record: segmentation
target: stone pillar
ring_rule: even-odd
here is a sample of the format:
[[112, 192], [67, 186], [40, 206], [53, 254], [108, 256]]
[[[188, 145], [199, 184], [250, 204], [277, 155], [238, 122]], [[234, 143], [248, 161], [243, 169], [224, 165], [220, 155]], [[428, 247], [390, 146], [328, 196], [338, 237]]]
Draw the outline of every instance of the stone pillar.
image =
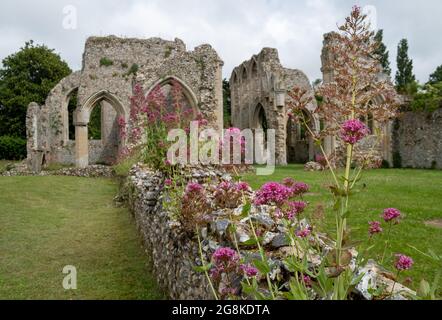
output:
[[76, 168], [83, 168], [87, 167], [89, 163], [88, 156], [88, 129], [87, 124], [81, 124], [77, 123], [75, 127], [75, 150]]

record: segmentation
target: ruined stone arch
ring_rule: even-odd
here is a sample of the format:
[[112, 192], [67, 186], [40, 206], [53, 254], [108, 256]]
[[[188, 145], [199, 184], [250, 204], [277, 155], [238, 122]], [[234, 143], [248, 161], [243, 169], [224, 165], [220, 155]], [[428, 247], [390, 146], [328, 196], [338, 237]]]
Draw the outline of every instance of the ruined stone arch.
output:
[[60, 130], [52, 133], [51, 144], [54, 146], [61, 146], [66, 144], [69, 140], [69, 115], [68, 106], [71, 96], [74, 91], [79, 89], [81, 72], [77, 71], [65, 77], [51, 90], [46, 99], [43, 108], [53, 115], [51, 119], [59, 119], [59, 125], [57, 126]]
[[252, 77], [256, 77], [258, 74], [258, 66], [257, 62], [255, 58], [252, 58], [251, 67], [251, 69]]
[[241, 79], [244, 84], [245, 80], [246, 82], [248, 78], [248, 75], [247, 68], [243, 65], [241, 72]]
[[[286, 141], [287, 159], [287, 163], [301, 163], [303, 164], [314, 159], [315, 151], [314, 141], [309, 131], [302, 120], [295, 121], [288, 117], [287, 116], [286, 131]], [[320, 122], [316, 115], [306, 108], [302, 110], [304, 117], [308, 119], [307, 122], [308, 127], [314, 132], [317, 132], [320, 128]]]
[[[78, 107], [75, 112], [75, 159], [77, 167], [85, 167], [89, 165], [89, 149], [90, 145], [88, 137], [88, 125], [90, 121], [91, 112], [97, 104], [104, 101], [108, 103], [115, 111], [118, 117], [123, 117], [127, 124], [128, 116], [128, 111], [116, 96], [107, 90], [100, 90], [89, 97], [84, 104]], [[116, 149], [112, 156], [116, 157], [118, 152], [125, 142], [123, 139], [122, 141], [118, 141]], [[107, 141], [102, 141], [102, 152], [112, 152], [111, 148], [106, 145]]]
[[148, 96], [155, 88], [164, 86], [170, 84], [174, 81], [175, 81], [180, 84], [182, 88], [184, 96], [189, 103], [195, 114], [196, 115], [199, 111], [198, 104], [198, 100], [195, 94], [191, 88], [182, 80], [179, 78], [175, 76], [168, 76], [164, 78], [159, 80], [152, 85], [151, 84], [150, 88], [146, 91], [145, 96]]
[[269, 127], [269, 117], [266, 111], [266, 108], [261, 103], [257, 103], [253, 113], [253, 117], [251, 123], [252, 130], [253, 129], [264, 129], [265, 132]]

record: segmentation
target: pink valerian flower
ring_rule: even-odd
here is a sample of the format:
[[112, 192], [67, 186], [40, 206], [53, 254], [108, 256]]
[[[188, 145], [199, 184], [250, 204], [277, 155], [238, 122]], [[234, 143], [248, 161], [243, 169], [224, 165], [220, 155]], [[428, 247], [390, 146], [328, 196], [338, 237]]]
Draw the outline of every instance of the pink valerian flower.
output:
[[288, 203], [287, 218], [291, 220], [292, 219], [297, 216], [304, 211], [307, 205], [307, 203], [302, 201], [293, 201], [295, 202], [290, 202]]
[[239, 260], [239, 258], [238, 253], [234, 250], [230, 248], [226, 247], [222, 247], [217, 249], [216, 249], [212, 256], [215, 262], [215, 263], [226, 262], [235, 262]]
[[164, 184], [167, 186], [171, 186], [172, 184], [172, 179], [168, 178], [166, 180], [165, 178]]
[[394, 264], [394, 266], [398, 271], [402, 271], [410, 269], [413, 266], [414, 262], [412, 258], [402, 254], [396, 254], [396, 260]]
[[369, 233], [371, 236], [378, 233], [381, 233], [383, 230], [379, 221], [373, 221], [369, 222]]
[[293, 185], [292, 190], [293, 194], [296, 195], [301, 195], [309, 191], [309, 185], [305, 183], [301, 182], [297, 182]]
[[230, 181], [223, 181], [214, 189], [214, 201], [215, 205], [224, 208], [236, 208], [240, 204], [243, 197], [244, 193], [251, 190], [250, 186], [247, 183], [243, 182], [234, 183]]
[[240, 267], [240, 268], [244, 273], [247, 277], [256, 277], [258, 274], [258, 269], [255, 267], [249, 264], [242, 264]]
[[292, 195], [292, 189], [279, 183], [275, 182], [268, 182], [263, 185], [256, 193], [254, 202], [256, 206], [257, 205], [275, 204], [279, 205], [289, 199]]
[[384, 222], [390, 222], [392, 221], [397, 223], [401, 215], [401, 213], [398, 209], [394, 208], [388, 208], [383, 210], [382, 218], [386, 221]]
[[203, 186], [198, 183], [190, 182], [186, 187], [186, 193], [201, 193], [203, 190]]
[[300, 238], [304, 238], [308, 237], [311, 233], [312, 229], [311, 227], [305, 227], [301, 229], [296, 231], [296, 236]]
[[218, 273], [231, 272], [237, 270], [238, 265], [240, 258], [237, 252], [231, 248], [225, 247], [220, 248], [216, 249], [212, 256], [212, 260], [214, 265], [214, 269], [217, 269]]
[[252, 190], [251, 189], [251, 188], [249, 184], [245, 182], [238, 182], [235, 187], [236, 187], [237, 190], [243, 192]]
[[125, 119], [122, 115], [118, 117], [118, 124], [120, 131], [120, 136], [121, 138], [125, 138], [127, 134], [126, 129], [127, 124]]
[[351, 119], [353, 120], [349, 120], [345, 121], [341, 128], [340, 135], [341, 139], [345, 142], [350, 144], [354, 144], [358, 142], [370, 133], [370, 131], [364, 123], [357, 119]]
[[306, 287], [310, 287], [312, 286], [312, 282], [311, 278], [307, 275], [302, 275], [302, 281], [305, 285]]

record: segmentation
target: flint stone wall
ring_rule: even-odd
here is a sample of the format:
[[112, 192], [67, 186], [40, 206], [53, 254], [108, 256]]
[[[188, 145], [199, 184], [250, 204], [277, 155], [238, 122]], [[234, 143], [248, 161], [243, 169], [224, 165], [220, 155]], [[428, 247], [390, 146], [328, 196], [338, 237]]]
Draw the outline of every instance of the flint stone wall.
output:
[[[163, 86], [175, 80], [181, 84], [185, 95], [195, 112], [200, 112], [208, 122], [208, 126], [217, 130], [223, 127], [222, 67], [223, 63], [214, 49], [206, 43], [188, 51], [182, 40], [169, 41], [158, 38], [139, 39], [110, 37], [91, 37], [87, 39], [84, 50], [81, 71], [74, 72], [59, 82], [50, 92], [43, 106], [33, 103], [29, 105], [26, 125], [28, 140], [28, 167], [34, 171], [39, 171], [44, 164], [55, 163], [72, 164], [77, 160], [77, 165], [81, 166], [98, 162], [113, 163], [120, 147], [124, 147], [125, 141], [119, 138], [119, 128], [116, 121], [117, 116], [129, 121], [130, 101], [136, 82], [142, 86], [146, 94], [158, 85]], [[87, 127], [92, 109], [99, 103], [102, 107], [102, 132], [101, 147], [97, 146], [97, 142], [87, 142]], [[77, 98], [77, 105], [72, 118], [77, 130], [75, 141], [69, 139], [69, 120], [68, 103], [75, 94]], [[75, 144], [79, 154], [75, 154]]]
[[128, 181], [129, 197], [129, 203], [145, 248], [148, 255], [152, 258], [154, 275], [156, 275], [159, 286], [168, 293], [171, 299], [193, 300], [212, 299], [213, 297], [204, 274], [194, 271], [193, 266], [201, 264], [198, 241], [190, 239], [189, 235], [183, 234], [176, 222], [172, 221], [166, 212], [162, 209], [161, 200], [161, 190], [164, 178], [161, 174], [137, 170], [133, 171]]
[[394, 152], [396, 156], [400, 156], [402, 167], [421, 168], [433, 168], [442, 169], [442, 108], [431, 113], [427, 112], [406, 112], [401, 114], [395, 122], [393, 130], [394, 144]]

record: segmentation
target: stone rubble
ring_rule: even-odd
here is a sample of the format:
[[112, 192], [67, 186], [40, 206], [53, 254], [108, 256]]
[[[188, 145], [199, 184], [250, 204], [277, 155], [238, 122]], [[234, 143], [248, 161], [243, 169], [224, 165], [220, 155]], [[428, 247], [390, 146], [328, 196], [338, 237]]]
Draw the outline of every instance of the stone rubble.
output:
[[[129, 205], [133, 213], [147, 253], [151, 256], [153, 263], [153, 270], [157, 277], [159, 284], [169, 295], [173, 299], [213, 299], [205, 275], [194, 270], [194, 266], [201, 266], [201, 260], [199, 252], [199, 246], [196, 235], [190, 235], [182, 230], [180, 223], [176, 221], [163, 209], [162, 201], [166, 193], [163, 189], [164, 175], [138, 166], [134, 166], [127, 181], [129, 193], [128, 198]], [[253, 220], [256, 226], [262, 233], [262, 244], [270, 260], [271, 270], [271, 278], [284, 282], [289, 273], [284, 264], [283, 259], [289, 255], [295, 255], [302, 259], [305, 254], [302, 250], [295, 250], [290, 244], [285, 233], [285, 227], [278, 224], [269, 213], [276, 209], [269, 206], [251, 206], [250, 218], [242, 218], [242, 205], [237, 208], [231, 209], [224, 209], [214, 208], [211, 222], [200, 228], [202, 250], [206, 262], [210, 261], [211, 254], [218, 248], [225, 246], [235, 248], [233, 236], [228, 226], [235, 224], [236, 228], [235, 236], [242, 254], [246, 261], [252, 261], [260, 258], [249, 227], [249, 219]], [[372, 299], [369, 288], [377, 285], [386, 284], [391, 291], [393, 281], [387, 273], [369, 263], [357, 272], [366, 274], [356, 288], [354, 295], [359, 299]], [[226, 174], [214, 168], [189, 167], [191, 168], [182, 168], [187, 179], [207, 184], [207, 180], [210, 176], [210, 184], [216, 183], [226, 178], [231, 179]], [[324, 235], [316, 232], [315, 237], [311, 237], [310, 241], [315, 241], [320, 251], [309, 250], [308, 254], [310, 267], [318, 266], [331, 250], [333, 242]], [[412, 295], [412, 291], [396, 283], [393, 298], [402, 299], [408, 296], [401, 293], [405, 290]], [[358, 252], [353, 249], [349, 251], [349, 266], [353, 271], [356, 267], [356, 259]], [[308, 225], [308, 221], [304, 219], [299, 223], [304, 227]]]

